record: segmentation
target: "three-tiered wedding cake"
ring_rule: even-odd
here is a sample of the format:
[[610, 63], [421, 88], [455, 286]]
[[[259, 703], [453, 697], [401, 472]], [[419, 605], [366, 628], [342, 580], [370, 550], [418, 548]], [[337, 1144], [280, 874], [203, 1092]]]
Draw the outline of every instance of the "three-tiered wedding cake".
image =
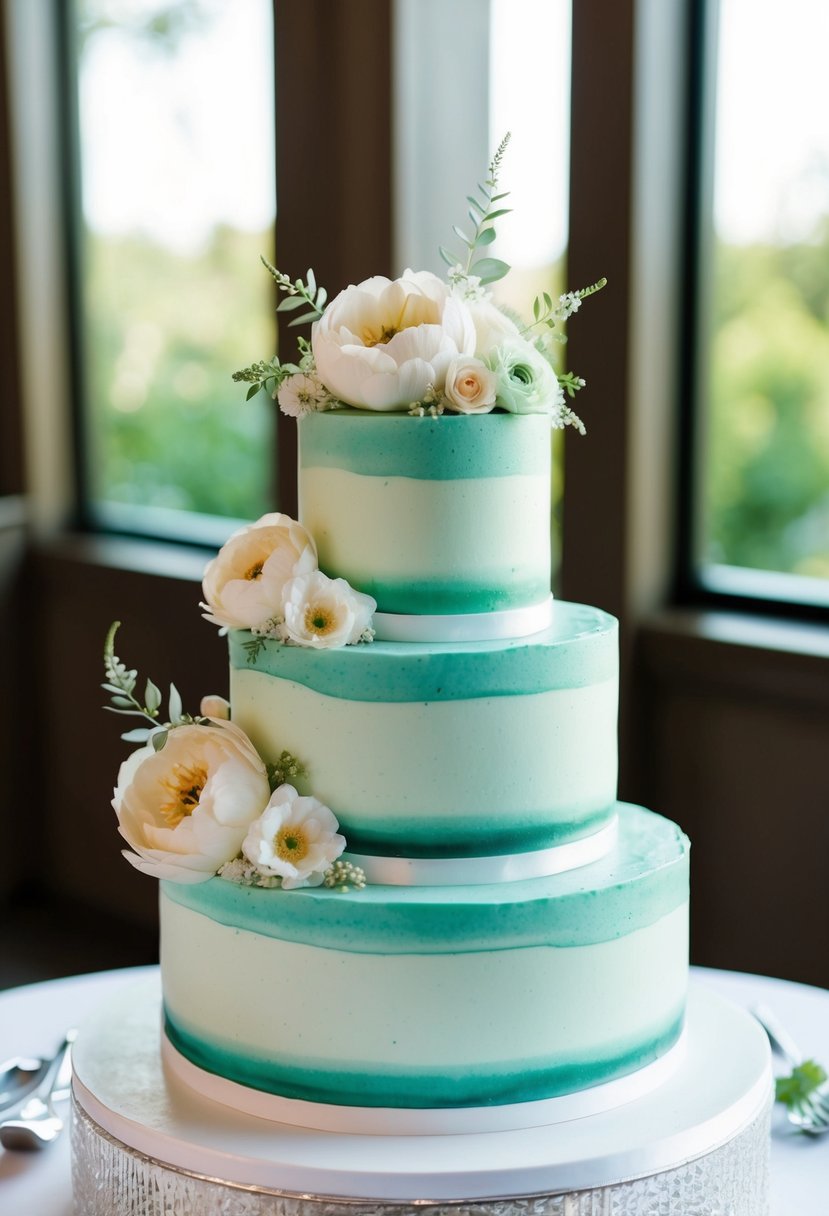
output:
[[[347, 843], [342, 859], [363, 870], [368, 885], [344, 891], [326, 885], [284, 891], [225, 881], [162, 884], [162, 965], [166, 1034], [176, 1053], [205, 1072], [274, 1097], [251, 1108], [312, 1126], [347, 1126], [360, 1107], [362, 1126], [396, 1127], [391, 1111], [421, 1111], [407, 1126], [431, 1127], [429, 1111], [457, 1111], [453, 1127], [477, 1126], [475, 1108], [490, 1107], [488, 1126], [523, 1126], [549, 1118], [549, 1100], [593, 1089], [593, 1110], [640, 1092], [681, 1034], [687, 985], [688, 849], [677, 827], [646, 810], [616, 802], [617, 622], [597, 609], [550, 600], [546, 511], [549, 494], [549, 421], [541, 416], [416, 417], [341, 410], [310, 415], [300, 422], [300, 509], [329, 577], [345, 577], [377, 599], [374, 642], [333, 648], [294, 645], [236, 630], [230, 634], [232, 718], [269, 764], [286, 750], [304, 765], [306, 790], [333, 811]], [[240, 1089], [213, 1083], [205, 1091], [230, 1103], [247, 1103]]]

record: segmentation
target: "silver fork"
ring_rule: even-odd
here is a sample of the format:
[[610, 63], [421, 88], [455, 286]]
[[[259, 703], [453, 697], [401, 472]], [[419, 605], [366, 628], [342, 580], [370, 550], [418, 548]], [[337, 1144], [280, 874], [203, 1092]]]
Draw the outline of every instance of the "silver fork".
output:
[[71, 1030], [45, 1072], [42, 1079], [15, 1118], [0, 1122], [0, 1143], [7, 1150], [31, 1150], [43, 1148], [59, 1136], [64, 1126], [64, 1120], [56, 1113], [53, 1103], [58, 1091], [67, 1085], [71, 1072], [70, 1052], [72, 1043], [76, 1037], [76, 1032]]
[[[829, 1082], [825, 1082], [787, 1109], [787, 1115], [790, 1121], [801, 1130], [812, 1135], [819, 1135], [829, 1132]], [[751, 1011], [766, 1033], [773, 1050], [784, 1059], [791, 1069], [798, 1067], [804, 1060], [803, 1053], [769, 1008], [760, 1004]]]

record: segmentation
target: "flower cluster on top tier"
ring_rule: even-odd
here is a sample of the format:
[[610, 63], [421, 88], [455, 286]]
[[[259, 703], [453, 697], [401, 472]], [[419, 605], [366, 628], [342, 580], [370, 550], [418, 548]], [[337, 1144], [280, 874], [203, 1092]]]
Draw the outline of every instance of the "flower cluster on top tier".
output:
[[304, 310], [288, 324], [312, 323], [311, 340], [299, 339], [299, 362], [261, 361], [234, 374], [235, 380], [249, 383], [248, 398], [264, 388], [277, 398], [283, 412], [294, 417], [344, 406], [383, 412], [485, 414], [497, 409], [517, 414], [548, 414], [554, 427], [573, 426], [584, 434], [584, 425], [567, 402], [586, 382], [570, 372], [556, 372], [556, 344], [563, 342], [562, 326], [587, 297], [604, 286], [604, 279], [581, 291], [566, 293], [554, 301], [546, 291], [534, 299], [532, 323], [527, 324], [497, 306], [487, 286], [505, 276], [511, 267], [484, 252], [495, 238], [495, 221], [511, 210], [501, 205], [508, 194], [497, 192], [499, 167], [510, 136], [504, 138], [476, 195], [468, 197], [471, 231], [454, 230], [466, 249], [460, 260], [442, 247], [438, 252], [448, 267], [447, 283], [430, 272], [407, 269], [398, 280], [377, 275], [344, 289], [326, 307], [327, 295], [310, 269], [305, 279], [292, 280], [262, 259], [284, 295], [277, 312]]
[[285, 751], [274, 764], [266, 764], [246, 734], [229, 720], [229, 705], [223, 697], [203, 697], [199, 716], [184, 713], [176, 687], [171, 685], [167, 721], [160, 719], [161, 694], [151, 680], [146, 681], [142, 703], [136, 695], [137, 673], [126, 668], [113, 652], [117, 622], [110, 630], [105, 647], [105, 688], [111, 697], [110, 711], [140, 717], [145, 725], [123, 735], [124, 740], [143, 743], [120, 767], [113, 800], [120, 833], [130, 847], [123, 854], [134, 867], [155, 877], [181, 883], [200, 883], [218, 874], [231, 881], [251, 885], [289, 889], [323, 884], [340, 890], [365, 886], [365, 874], [353, 864], [339, 861], [346, 843], [333, 812], [314, 797], [301, 794], [286, 778], [304, 776], [303, 766]]
[[316, 546], [310, 534], [296, 521], [282, 513], [270, 513], [235, 533], [206, 568], [203, 581], [205, 619], [224, 628], [250, 629], [256, 634], [318, 649], [338, 647], [372, 639], [371, 621], [377, 601], [353, 588], [342, 578], [331, 579], [318, 569]]

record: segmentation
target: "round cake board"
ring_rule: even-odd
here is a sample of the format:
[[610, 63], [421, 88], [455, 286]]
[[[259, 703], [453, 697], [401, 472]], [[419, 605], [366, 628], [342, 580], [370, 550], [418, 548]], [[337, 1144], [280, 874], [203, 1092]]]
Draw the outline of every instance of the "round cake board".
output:
[[371, 1136], [308, 1130], [242, 1114], [194, 1093], [162, 1065], [159, 980], [154, 976], [122, 990], [84, 1025], [73, 1049], [75, 1101], [111, 1137], [137, 1152], [177, 1170], [233, 1184], [291, 1194], [398, 1201], [451, 1201], [589, 1190], [667, 1171], [714, 1151], [744, 1130], [768, 1104], [772, 1081], [769, 1047], [763, 1032], [749, 1014], [702, 987], [692, 987], [689, 997], [684, 1059], [658, 1089], [613, 1110], [555, 1125], [514, 1131], [434, 1136]]

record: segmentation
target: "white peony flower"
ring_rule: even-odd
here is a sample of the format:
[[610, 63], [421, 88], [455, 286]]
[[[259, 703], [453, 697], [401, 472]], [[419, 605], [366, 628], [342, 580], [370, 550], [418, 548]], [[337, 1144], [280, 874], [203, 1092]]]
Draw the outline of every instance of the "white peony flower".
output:
[[496, 347], [500, 345], [507, 339], [520, 338], [520, 331], [515, 323], [488, 299], [468, 301], [467, 306], [474, 324], [476, 337], [474, 353], [481, 359], [487, 359]]
[[300, 796], [293, 786], [285, 784], [275, 790], [260, 817], [251, 824], [242, 845], [242, 853], [262, 874], [282, 877], [283, 889], [321, 885], [326, 869], [338, 858], [345, 848], [345, 838], [337, 833], [338, 821], [329, 808], [311, 796]]
[[292, 375], [284, 381], [276, 394], [281, 411], [288, 416], [300, 418], [321, 408], [329, 397], [325, 387], [317, 378], [300, 373]]
[[216, 694], [202, 696], [200, 704], [200, 716], [222, 720], [229, 720], [230, 716], [230, 702], [225, 698]]
[[474, 354], [475, 332], [467, 305], [451, 294], [447, 286], [432, 273], [406, 270], [402, 278], [393, 281], [379, 275], [347, 288], [336, 297], [313, 328], [312, 343], [317, 373], [330, 393], [347, 404], [376, 411], [392, 411], [422, 400], [431, 385], [437, 392], [443, 388], [447, 366], [456, 356]]
[[519, 338], [506, 340], [492, 352], [487, 362], [495, 374], [497, 382], [497, 404], [510, 412], [518, 414], [532, 414], [537, 413], [554, 415], [562, 399], [562, 390], [552, 366], [540, 351], [524, 339]]
[[216, 719], [214, 726], [186, 725], [170, 729], [164, 748], [156, 753], [151, 742], [136, 751], [121, 766], [113, 801], [121, 833], [133, 850], [123, 854], [140, 871], [165, 879], [191, 883], [206, 881], [226, 862], [237, 855], [249, 827], [266, 806], [270, 792], [266, 768], [247, 736], [236, 725]]
[[470, 414], [488, 413], [493, 409], [496, 399], [496, 378], [493, 372], [478, 358], [460, 357], [451, 363], [447, 371], [444, 392], [451, 408], [461, 413]]
[[342, 578], [332, 579], [318, 571], [294, 578], [286, 585], [283, 604], [285, 633], [288, 639], [299, 645], [315, 648], [334, 648], [358, 642], [371, 625], [371, 619], [376, 607], [376, 601], [371, 597], [355, 590]]
[[284, 585], [293, 577], [317, 569], [317, 556], [314, 541], [304, 528], [290, 517], [279, 513], [271, 513], [233, 535], [206, 568], [203, 582], [205, 619], [227, 628], [256, 628], [281, 615]]

